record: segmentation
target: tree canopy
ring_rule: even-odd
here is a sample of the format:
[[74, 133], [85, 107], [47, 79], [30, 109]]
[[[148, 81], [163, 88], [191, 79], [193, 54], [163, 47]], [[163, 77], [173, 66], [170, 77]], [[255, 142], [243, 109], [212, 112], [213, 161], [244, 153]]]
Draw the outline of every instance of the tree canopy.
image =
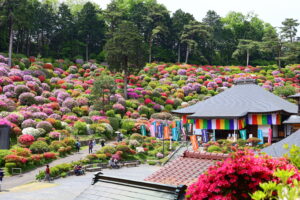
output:
[[[201, 21], [197, 21], [192, 14], [179, 10], [172, 13], [163, 5], [154, 0], [113, 0], [108, 4], [106, 9], [101, 9], [100, 6], [87, 0], [67, 0], [62, 3], [56, 0], [0, 0], [0, 52], [22, 56], [40, 56], [51, 58], [75, 59], [80, 58], [86, 60], [95, 59], [101, 62], [105, 60], [106, 49], [104, 47], [119, 26], [125, 21], [134, 23], [146, 49], [145, 56], [149, 62], [187, 62], [191, 64], [207, 64], [216, 65], [239, 64], [250, 65], [280, 64], [300, 63], [299, 46], [299, 38], [297, 38], [297, 30], [299, 23], [297, 19], [288, 18], [283, 20], [282, 25], [279, 30], [262, 20], [254, 13], [229, 12], [224, 18], [220, 16], [214, 10], [209, 10]], [[256, 48], [252, 50], [249, 59], [244, 58], [241, 41], [254, 41]]]

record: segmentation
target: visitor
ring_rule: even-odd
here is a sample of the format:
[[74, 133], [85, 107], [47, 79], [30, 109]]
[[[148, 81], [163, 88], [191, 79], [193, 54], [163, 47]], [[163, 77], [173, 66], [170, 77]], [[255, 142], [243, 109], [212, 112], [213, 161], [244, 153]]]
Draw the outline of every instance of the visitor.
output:
[[104, 147], [105, 145], [105, 140], [101, 140], [101, 147]]
[[80, 150], [81, 143], [78, 141], [75, 143], [75, 146], [78, 153]]
[[117, 142], [120, 142], [121, 140], [121, 136], [119, 131], [115, 132], [117, 133]]
[[90, 140], [88, 145], [89, 147], [89, 154], [92, 153], [93, 149], [93, 142], [94, 141]]
[[122, 141], [124, 136], [121, 132], [120, 135], [120, 141]]
[[84, 172], [81, 165], [76, 165], [74, 169], [74, 172], [76, 176], [83, 175], [84, 173]]
[[115, 159], [111, 158], [110, 157], [109, 163], [109, 167], [114, 168], [112, 169], [116, 168], [116, 169], [120, 167], [117, 165], [117, 161]]
[[49, 165], [46, 165], [45, 176], [45, 181], [51, 182], [50, 181], [50, 170]]
[[0, 182], [2, 182], [4, 175], [4, 173], [2, 169], [0, 167]]
[[118, 164], [118, 160], [117, 159], [113, 159], [113, 163], [116, 169], [120, 168]]

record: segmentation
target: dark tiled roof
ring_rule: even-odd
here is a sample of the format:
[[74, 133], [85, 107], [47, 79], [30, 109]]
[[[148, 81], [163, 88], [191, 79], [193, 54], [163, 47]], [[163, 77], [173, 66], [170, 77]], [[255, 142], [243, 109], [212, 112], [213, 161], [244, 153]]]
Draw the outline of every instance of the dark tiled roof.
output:
[[269, 155], [275, 157], [281, 157], [285, 154], [289, 152], [287, 148], [286, 150], [283, 146], [286, 144], [290, 147], [293, 145], [295, 145], [300, 146], [300, 130], [297, 131], [293, 133], [289, 136], [284, 139], [265, 148], [260, 151], [263, 152], [264, 152]]
[[198, 177], [207, 170], [210, 166], [214, 165], [217, 160], [223, 159], [227, 157], [227, 155], [221, 154], [202, 153], [198, 152], [185, 152], [183, 157], [178, 158], [169, 163], [159, 170], [145, 179], [147, 181], [165, 184], [174, 185], [174, 186], [182, 184], [189, 185], [197, 181]]
[[233, 118], [242, 117], [250, 113], [267, 113], [281, 111], [291, 114], [296, 114], [298, 109], [296, 105], [285, 100], [279, 97], [257, 85], [253, 84], [241, 84], [228, 89], [221, 93], [206, 100], [185, 108], [172, 111], [173, 113], [182, 114], [193, 114], [188, 117], [193, 118]]
[[137, 199], [148, 200], [180, 200], [184, 199], [184, 195], [186, 187], [183, 185], [179, 186], [175, 186], [138, 181], [107, 176], [101, 175], [95, 175], [97, 179], [96, 183], [88, 188], [77, 197], [76, 196], [75, 200], [133, 200]]
[[287, 96], [290, 98], [300, 98], [300, 93], [296, 93], [298, 94]]
[[291, 115], [287, 120], [283, 121], [283, 124], [300, 124], [300, 116], [298, 115]]

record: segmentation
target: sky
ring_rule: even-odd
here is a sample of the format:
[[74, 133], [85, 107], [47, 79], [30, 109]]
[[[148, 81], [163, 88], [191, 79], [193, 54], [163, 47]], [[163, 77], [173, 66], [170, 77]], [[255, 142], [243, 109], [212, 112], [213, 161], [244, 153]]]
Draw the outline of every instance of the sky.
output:
[[[300, 0], [156, 0], [160, 3], [165, 5], [169, 11], [173, 12], [179, 9], [181, 9], [186, 12], [192, 13], [199, 22], [203, 19], [206, 14], [207, 10], [214, 10], [222, 17], [226, 16], [227, 12], [234, 11], [241, 12], [246, 15], [249, 12], [253, 12], [258, 15], [258, 17], [264, 21], [269, 23], [276, 27], [280, 27], [282, 22], [286, 18], [292, 18], [297, 19], [300, 23]], [[91, 0], [100, 5], [101, 8], [106, 8], [106, 5], [112, 0]], [[298, 35], [300, 31], [300, 25], [298, 28]]]

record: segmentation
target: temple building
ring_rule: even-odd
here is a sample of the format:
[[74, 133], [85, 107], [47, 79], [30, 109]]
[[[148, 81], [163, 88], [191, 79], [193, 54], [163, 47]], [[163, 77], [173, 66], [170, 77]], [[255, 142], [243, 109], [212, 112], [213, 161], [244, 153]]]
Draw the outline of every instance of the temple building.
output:
[[251, 136], [256, 137], [260, 134], [262, 134], [265, 140], [270, 134], [273, 140], [277, 141], [292, 133], [284, 122], [289, 122], [290, 117], [298, 113], [298, 109], [297, 105], [283, 99], [255, 84], [255, 80], [249, 79], [236, 82], [236, 85], [208, 99], [188, 107], [171, 111], [175, 114], [181, 115], [184, 123], [190, 123], [193, 127], [193, 134], [197, 134], [204, 130], [209, 131], [214, 139], [220, 139], [227, 138], [229, 134], [238, 134], [240, 132], [244, 132], [247, 137]]

